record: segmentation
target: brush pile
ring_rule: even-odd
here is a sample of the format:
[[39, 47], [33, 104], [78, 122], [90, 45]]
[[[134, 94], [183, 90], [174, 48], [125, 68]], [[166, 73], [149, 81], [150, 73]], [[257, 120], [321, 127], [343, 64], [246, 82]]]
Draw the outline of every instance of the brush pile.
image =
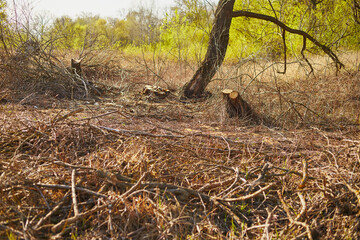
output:
[[[141, 115], [142, 111], [103, 103], [102, 107], [95, 112], [93, 107], [78, 108], [72, 111], [51, 110], [41, 111], [19, 105], [0, 105], [0, 237], [16, 238], [88, 239], [99, 237], [106, 239], [257, 239], [331, 239], [358, 238], [360, 234], [360, 197], [358, 185], [360, 181], [360, 144], [357, 129], [327, 132], [316, 128], [290, 131], [274, 130], [261, 126], [210, 125], [200, 124], [190, 118], [173, 121], [175, 115], [167, 118], [160, 118]], [[191, 116], [190, 107], [180, 103], [175, 107], [181, 116]]]
[[23, 95], [34, 93], [42, 95], [47, 94], [58, 98], [87, 99], [98, 94], [99, 90], [85, 77], [75, 71], [70, 63], [70, 58], [67, 62], [56, 56], [60, 55], [55, 50], [51, 43], [41, 44], [35, 40], [29, 39], [13, 46], [12, 49], [2, 52], [0, 60], [0, 73], [1, 84], [2, 86], [19, 92]]

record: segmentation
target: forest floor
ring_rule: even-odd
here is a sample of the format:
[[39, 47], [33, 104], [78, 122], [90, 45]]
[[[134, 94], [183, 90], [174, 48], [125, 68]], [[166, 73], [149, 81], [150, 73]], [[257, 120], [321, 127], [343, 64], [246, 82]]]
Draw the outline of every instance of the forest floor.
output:
[[[193, 239], [360, 239], [360, 138], [359, 118], [360, 94], [360, 74], [358, 70], [349, 70], [339, 74], [323, 73], [316, 77], [298, 77], [291, 81], [264, 76], [262, 80], [250, 81], [239, 78], [235, 83], [220, 71], [217, 77], [229, 81], [218, 83], [216, 79], [209, 88], [213, 96], [195, 101], [181, 99], [175, 90], [164, 98], [141, 93], [144, 85], [158, 83], [146, 77], [147, 71], [127, 71], [127, 79], [107, 87], [103, 95], [83, 100], [68, 100], [46, 95], [31, 94], [11, 99], [12, 91], [3, 89], [0, 93], [0, 239], [23, 239]], [[228, 117], [219, 90], [228, 87], [238, 89], [238, 85], [247, 86], [245, 97], [258, 113], [277, 121], [277, 127], [249, 124], [244, 120]], [[230, 65], [223, 71], [230, 75], [240, 69]], [[174, 80], [165, 87], [177, 90], [181, 84]]]

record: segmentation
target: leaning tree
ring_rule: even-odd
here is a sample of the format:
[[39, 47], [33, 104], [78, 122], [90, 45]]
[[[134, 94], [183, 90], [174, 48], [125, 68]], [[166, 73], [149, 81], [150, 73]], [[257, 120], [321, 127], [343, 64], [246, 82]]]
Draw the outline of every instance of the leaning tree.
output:
[[[275, 24], [282, 29], [282, 35], [284, 46], [284, 53], [285, 69], [284, 74], [286, 70], [286, 32], [302, 36], [303, 40], [303, 46], [301, 52], [304, 59], [309, 65], [312, 71], [310, 63], [306, 58], [304, 54], [308, 40], [318, 47], [334, 61], [337, 69], [341, 68], [344, 66], [333, 51], [327, 46], [321, 43], [307, 32], [289, 27], [289, 26], [275, 17], [268, 15], [241, 10], [237, 11], [234, 11], [235, 0], [219, 0], [212, 29], [210, 35], [208, 48], [204, 59], [200, 66], [190, 81], [185, 84], [183, 88], [183, 93], [186, 98], [197, 98], [202, 96], [207, 86], [224, 60], [229, 40], [229, 32], [233, 18], [240, 17], [254, 18], [274, 23]], [[354, 5], [353, 9], [357, 9], [358, 0], [353, 0]], [[359, 12], [354, 11], [354, 15]]]

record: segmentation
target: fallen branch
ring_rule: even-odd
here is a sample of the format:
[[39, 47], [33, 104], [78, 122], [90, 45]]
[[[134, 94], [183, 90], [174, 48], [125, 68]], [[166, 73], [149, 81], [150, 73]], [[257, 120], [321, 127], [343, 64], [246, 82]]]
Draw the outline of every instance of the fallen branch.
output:
[[67, 163], [60, 161], [59, 161], [56, 159], [57, 160], [53, 162], [54, 164], [65, 167], [69, 167], [75, 169], [81, 169], [96, 170], [95, 168], [84, 166], [75, 165]]
[[130, 189], [120, 196], [121, 199], [126, 198], [128, 196], [138, 188], [141, 186], [141, 183], [148, 173], [146, 171], [140, 178], [137, 182], [137, 183], [133, 185]]
[[34, 228], [35, 230], [39, 230], [41, 229], [41, 225], [48, 219], [58, 210], [60, 209], [60, 208], [64, 203], [66, 199], [70, 194], [69, 192], [64, 195], [64, 196], [56, 206], [42, 218], [41, 218], [35, 226]]
[[71, 185], [72, 199], [74, 211], [74, 215], [76, 216], [79, 215], [78, 204], [77, 204], [76, 187], [75, 188], [76, 180], [76, 170], [74, 169], [72, 170], [71, 181]]
[[271, 239], [269, 235], [269, 232], [270, 222], [272, 219], [274, 211], [277, 209], [277, 205], [271, 212], [268, 207], [267, 209], [266, 207], [266, 210], [268, 214], [268, 216], [266, 220], [265, 225], [264, 233], [261, 239], [261, 240], [265, 239], [269, 240]]
[[[104, 205], [96, 207], [88, 211], [83, 213], [75, 214], [75, 216], [65, 219], [64, 219], [52, 227], [51, 230], [53, 232], [57, 232], [66, 224], [68, 225], [73, 223], [81, 219], [94, 213], [112, 205], [116, 202], [114, 201], [111, 202], [111, 203]], [[140, 179], [138, 180], [136, 184], [135, 184], [127, 191], [118, 198], [123, 199], [125, 198], [133, 192], [141, 185], [141, 181], [144, 179], [147, 174], [148, 173], [144, 173]]]
[[308, 178], [308, 162], [304, 157], [303, 162], [303, 174], [301, 182], [299, 185], [299, 189], [303, 189], [304, 188]]
[[[344, 183], [343, 183], [350, 191], [356, 195], [358, 201], [357, 205], [358, 203], [358, 207], [360, 207], [360, 190], [355, 189], [346, 182], [345, 179], [343, 179]], [[360, 216], [360, 211], [359, 214]]]
[[2, 228], [11, 232], [22, 238], [27, 239], [25, 238], [23, 233], [11, 227], [0, 224], [0, 228]]
[[223, 198], [216, 197], [213, 199], [219, 200], [217, 201], [230, 202], [245, 201], [253, 198], [257, 196], [263, 192], [267, 190], [276, 185], [276, 183], [272, 183], [264, 187], [253, 193], [248, 195], [236, 198], [227, 198], [223, 199]]
[[304, 197], [301, 192], [297, 192], [298, 195], [301, 203], [302, 207], [299, 214], [298, 215], [295, 219], [295, 221], [299, 221], [305, 214], [307, 210], [306, 202]]
[[159, 135], [150, 133], [143, 131], [134, 130], [116, 129], [111, 128], [103, 126], [99, 126], [91, 125], [90, 126], [96, 129], [103, 129], [113, 133], [126, 135], [147, 136], [152, 137], [171, 138], [183, 138], [186, 136], [176, 135]]
[[51, 228], [52, 233], [59, 232], [60, 228], [61, 230], [65, 224], [69, 225], [77, 221], [94, 213], [103, 209], [107, 208], [109, 205], [107, 204], [105, 205], [103, 205], [95, 207], [92, 209], [86, 212], [78, 214], [78, 215], [65, 219], [62, 220]]
[[[291, 215], [290, 210], [285, 201], [280, 190], [278, 190], [277, 193], [279, 198], [286, 213], [291, 224], [301, 225], [301, 226], [305, 227], [307, 235], [309, 240], [313, 240], [312, 233], [309, 225], [304, 222], [301, 222], [296, 219], [300, 218], [302, 215], [303, 214], [299, 214], [300, 217], [298, 217], [294, 220], [292, 216]], [[305, 206], [305, 211], [306, 209], [306, 205], [304, 205], [303, 206], [303, 210]]]
[[[296, 171], [283, 168], [274, 166], [273, 168], [276, 169], [283, 171], [285, 171], [285, 173], [281, 174], [274, 174], [270, 176], [282, 176], [290, 174], [294, 174], [298, 176], [303, 177], [304, 175], [305, 174], [297, 171]], [[317, 178], [309, 176], [307, 176], [307, 179], [311, 179], [313, 180], [317, 179]]]
[[50, 122], [53, 124], [66, 119], [70, 117], [70, 116], [74, 116], [76, 114], [84, 111], [84, 109], [83, 108], [79, 108], [64, 115], [59, 117], [57, 116]]
[[102, 114], [90, 117], [79, 119], [72, 121], [73, 122], [82, 121], [86, 121], [99, 118], [110, 115], [115, 113], [119, 113], [119, 110], [114, 110], [116, 111], [113, 111]]
[[224, 138], [223, 136], [210, 135], [210, 134], [197, 133], [184, 135], [171, 135], [163, 134], [165, 135], [154, 134], [143, 131], [133, 130], [119, 129], [115, 129], [103, 126], [101, 126], [89, 125], [92, 127], [99, 130], [103, 129], [113, 133], [126, 135], [129, 136], [147, 136], [151, 137], [168, 138], [183, 138], [193, 136], [198, 136], [210, 138], [216, 138], [220, 139], [225, 140], [232, 143], [236, 143], [236, 141], [234, 141], [228, 138]]
[[[33, 186], [43, 187], [45, 188], [60, 189], [64, 189], [71, 190], [71, 186], [58, 184], [46, 184], [36, 183], [38, 184], [33, 184]], [[103, 194], [92, 191], [81, 187], [76, 187], [74, 188], [78, 191], [81, 191], [92, 195], [104, 198], [108, 198], [108, 196]]]

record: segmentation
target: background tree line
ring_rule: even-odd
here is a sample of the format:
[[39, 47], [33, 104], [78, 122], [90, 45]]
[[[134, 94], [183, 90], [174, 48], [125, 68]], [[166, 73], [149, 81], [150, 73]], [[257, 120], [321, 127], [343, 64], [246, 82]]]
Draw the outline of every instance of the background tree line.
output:
[[[50, 40], [57, 39], [54, 43], [56, 48], [73, 50], [89, 47], [97, 49], [117, 49], [133, 53], [145, 49], [151, 50], [160, 48], [165, 52], [177, 59], [198, 60], [204, 56], [214, 16], [216, 5], [203, 0], [177, 0], [174, 6], [163, 15], [159, 15], [152, 9], [142, 7], [129, 11], [124, 18], [104, 18], [88, 14], [84, 14], [75, 18], [64, 16], [57, 18], [50, 22], [44, 23], [42, 18], [32, 16], [27, 26], [23, 26], [25, 31], [19, 34], [12, 34], [11, 37], [32, 38], [42, 43]], [[321, 42], [327, 43], [329, 47], [350, 50], [359, 49], [360, 43], [360, 28], [354, 7], [357, 1], [349, 0], [259, 0], [250, 1], [236, 1], [234, 10], [245, 10], [273, 16], [287, 25], [294, 28], [306, 31]], [[230, 40], [227, 55], [227, 59], [236, 59], [255, 55], [272, 59], [282, 57], [282, 44], [281, 29], [273, 24], [259, 20], [246, 18], [235, 18], [230, 29]], [[302, 48], [302, 39], [298, 36], [289, 36], [286, 41], [289, 48], [295, 52]], [[8, 17], [5, 13], [5, 0], [0, 1], [2, 25], [1, 31], [15, 31], [10, 24], [5, 24]], [[316, 52], [317, 50], [309, 45], [308, 49]], [[2, 34], [2, 44], [4, 48], [5, 40]]]

